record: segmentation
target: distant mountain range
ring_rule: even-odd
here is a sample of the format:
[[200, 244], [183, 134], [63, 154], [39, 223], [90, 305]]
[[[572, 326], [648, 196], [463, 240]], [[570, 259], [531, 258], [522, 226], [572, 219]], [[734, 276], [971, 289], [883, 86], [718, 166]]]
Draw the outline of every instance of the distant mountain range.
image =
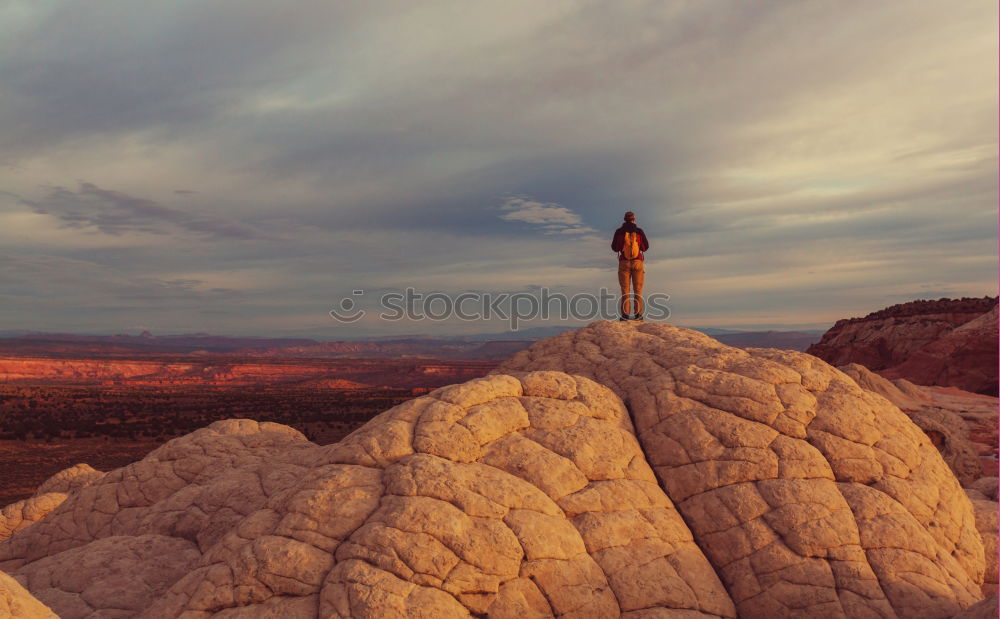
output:
[[[235, 355], [258, 358], [424, 358], [502, 360], [537, 341], [575, 328], [564, 326], [528, 328], [520, 331], [462, 336], [411, 336], [332, 341], [323, 341], [307, 338], [232, 337], [198, 333], [194, 334], [154, 335], [145, 330], [140, 334], [90, 335], [10, 331], [0, 331], [0, 355], [24, 356], [123, 357], [155, 355]], [[820, 339], [821, 332], [777, 331], [739, 331], [717, 328], [696, 328], [724, 343], [739, 347], [766, 347], [803, 350]]]
[[0, 339], [0, 351], [23, 350], [33, 349], [58, 351], [64, 349], [87, 350], [91, 348], [116, 352], [192, 353], [197, 351], [214, 352], [232, 352], [245, 349], [263, 349], [312, 344], [316, 344], [316, 340], [301, 338], [230, 337], [205, 334], [154, 335], [145, 330], [139, 335], [120, 334], [108, 335], [88, 335], [38, 332], [22, 333], [6, 331]]

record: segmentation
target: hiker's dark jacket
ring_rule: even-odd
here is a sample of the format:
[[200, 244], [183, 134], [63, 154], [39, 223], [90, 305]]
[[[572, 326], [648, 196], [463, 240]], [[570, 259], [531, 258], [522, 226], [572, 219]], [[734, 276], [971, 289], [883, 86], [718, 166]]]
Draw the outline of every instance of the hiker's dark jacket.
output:
[[626, 260], [622, 252], [624, 247], [625, 232], [638, 232], [639, 236], [639, 245], [640, 253], [637, 259], [644, 260], [643, 252], [649, 249], [649, 243], [645, 234], [641, 228], [630, 222], [625, 222], [620, 228], [615, 231], [611, 246], [612, 250], [619, 253], [619, 260]]

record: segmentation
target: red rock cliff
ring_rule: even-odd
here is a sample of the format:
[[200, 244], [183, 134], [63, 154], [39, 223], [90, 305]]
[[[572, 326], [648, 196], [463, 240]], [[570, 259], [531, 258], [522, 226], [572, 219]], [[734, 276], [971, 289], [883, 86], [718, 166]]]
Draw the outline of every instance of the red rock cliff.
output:
[[863, 317], [840, 320], [818, 342], [806, 351], [834, 365], [858, 363], [891, 378], [905, 378], [915, 383], [927, 385], [953, 386], [978, 393], [997, 394], [998, 333], [997, 324], [997, 297], [923, 300], [892, 306]]

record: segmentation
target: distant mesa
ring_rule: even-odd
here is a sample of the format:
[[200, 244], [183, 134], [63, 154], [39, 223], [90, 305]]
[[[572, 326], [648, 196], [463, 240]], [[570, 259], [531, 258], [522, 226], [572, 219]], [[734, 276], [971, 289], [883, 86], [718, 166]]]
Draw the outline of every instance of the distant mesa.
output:
[[[996, 601], [981, 601], [996, 589], [996, 491], [984, 477], [963, 488], [929, 436], [878, 390], [888, 386], [859, 370], [856, 379], [813, 356], [794, 351], [731, 348], [701, 333], [664, 324], [600, 322], [537, 343], [504, 362], [492, 375], [441, 388], [386, 411], [340, 442], [320, 447], [289, 427], [249, 420], [225, 420], [168, 442], [137, 463], [103, 474], [80, 469], [44, 486], [60, 494], [35, 511], [41, 515], [0, 542], [0, 568], [19, 582], [0, 579], [0, 596], [66, 617], [551, 617], [880, 617], [947, 618], [996, 612]], [[917, 402], [923, 392], [892, 382], [896, 390]]]
[[309, 388], [320, 388], [340, 390], [350, 390], [371, 389], [372, 385], [352, 380], [337, 378], [322, 378], [318, 379], [314, 379], [298, 383], [298, 387]]
[[998, 321], [996, 297], [923, 300], [893, 306], [862, 317], [840, 320], [818, 342], [806, 351], [836, 366], [858, 363], [891, 379], [902, 378], [920, 385], [952, 386], [967, 391], [992, 395], [998, 395]]

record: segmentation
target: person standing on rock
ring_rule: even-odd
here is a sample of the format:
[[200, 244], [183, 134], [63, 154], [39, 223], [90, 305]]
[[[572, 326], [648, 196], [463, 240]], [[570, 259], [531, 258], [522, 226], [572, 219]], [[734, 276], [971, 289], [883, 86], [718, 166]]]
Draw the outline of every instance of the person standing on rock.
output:
[[635, 214], [629, 210], [624, 216], [624, 224], [615, 231], [612, 243], [612, 250], [619, 254], [618, 271], [618, 277], [621, 290], [621, 296], [619, 304], [620, 320], [629, 320], [630, 302], [634, 297], [635, 303], [635, 320], [643, 320], [643, 309], [642, 292], [644, 280], [644, 252], [648, 250], [649, 244], [644, 231], [635, 224]]

